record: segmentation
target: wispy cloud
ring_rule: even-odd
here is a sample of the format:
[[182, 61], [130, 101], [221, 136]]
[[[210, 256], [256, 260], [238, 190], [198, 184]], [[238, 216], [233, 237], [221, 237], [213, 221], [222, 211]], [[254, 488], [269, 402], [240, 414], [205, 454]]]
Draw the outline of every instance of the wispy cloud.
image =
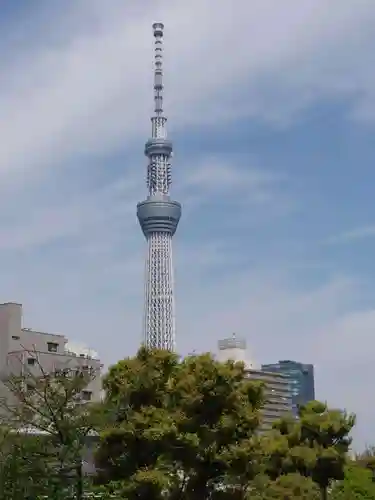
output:
[[[152, 9], [148, 4], [132, 10], [116, 0], [107, 5], [97, 3], [94, 10], [86, 0], [82, 0], [59, 21], [60, 12], [50, 20], [50, 25], [56, 25], [56, 36], [48, 28], [44, 34], [35, 26], [37, 43], [21, 46], [12, 59], [0, 65], [2, 74], [8, 75], [9, 85], [5, 85], [0, 95], [2, 145], [0, 149], [0, 171], [62, 164], [74, 155], [92, 155], [112, 150], [126, 140], [128, 147], [142, 133], [146, 133], [147, 119], [151, 106], [149, 95], [151, 59], [150, 21], [157, 16], [163, 18], [167, 26], [168, 51], [166, 56], [168, 96], [167, 100], [174, 130], [190, 124], [201, 127], [208, 123], [219, 125], [229, 119], [254, 114], [265, 118], [280, 117], [322, 95], [333, 92], [361, 93], [362, 102], [368, 96], [371, 101], [372, 86], [367, 85], [369, 66], [358, 64], [369, 40], [375, 14], [375, 5], [370, 1], [357, 1], [354, 10], [352, 1], [335, 0], [334, 4], [310, 0], [303, 3], [293, 0], [287, 7], [272, 3], [272, 16], [268, 6], [259, 0], [243, 4], [234, 11], [223, 1], [213, 12], [211, 0], [187, 4], [158, 1]], [[251, 33], [251, 47], [244, 40], [244, 33]], [[358, 67], [354, 77], [352, 70], [353, 63]], [[335, 4], [336, 16], [331, 15]], [[200, 16], [194, 14], [199, 6]]]
[[287, 180], [286, 175], [255, 167], [244, 163], [242, 159], [230, 158], [223, 158], [214, 155], [197, 159], [192, 166], [185, 162], [177, 168], [184, 172], [178, 175], [176, 190], [177, 195], [192, 201], [188, 206], [199, 208], [200, 205], [215, 202], [222, 205], [231, 200], [231, 203], [241, 207], [250, 206], [274, 205], [281, 201], [276, 199], [277, 195], [281, 193], [281, 188], [285, 186]]
[[[38, 203], [37, 194], [33, 195], [25, 186], [14, 193], [21, 202], [13, 211], [3, 214], [1, 222], [2, 241], [0, 243], [0, 249], [29, 249], [69, 238], [80, 240], [85, 237], [90, 239], [96, 234], [99, 227], [106, 231], [113, 229], [122, 220], [126, 220], [133, 214], [136, 201], [132, 179], [124, 177], [97, 189], [72, 195], [68, 185], [61, 184], [61, 188], [66, 196], [58, 196], [61, 200], [56, 202], [53, 196], [44, 196], [43, 200]], [[49, 184], [44, 184], [45, 189], [49, 189]]]
[[237, 164], [233, 164], [233, 160], [224, 160], [218, 156], [214, 156], [205, 158], [191, 169], [186, 168], [187, 173], [184, 183], [186, 187], [205, 191], [206, 192], [216, 191], [241, 190], [248, 190], [256, 192], [259, 189], [265, 189], [273, 186], [277, 182], [284, 180], [286, 176], [279, 173], [267, 172], [265, 169], [255, 168], [251, 165]]
[[325, 240], [325, 244], [333, 245], [338, 244], [343, 244], [353, 242], [375, 236], [375, 225], [366, 225], [368, 226], [363, 226], [347, 231], [345, 231], [337, 235], [331, 237]]

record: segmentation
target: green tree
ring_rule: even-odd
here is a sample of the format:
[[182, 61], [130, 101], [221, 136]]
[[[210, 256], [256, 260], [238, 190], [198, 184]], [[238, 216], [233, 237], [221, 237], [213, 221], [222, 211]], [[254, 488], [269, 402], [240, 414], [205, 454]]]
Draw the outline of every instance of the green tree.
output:
[[249, 494], [249, 499], [254, 500], [270, 500], [274, 499], [283, 500], [318, 500], [319, 496], [319, 492], [316, 486], [311, 479], [303, 476], [297, 473], [292, 473], [290, 474], [282, 475], [275, 480], [270, 480], [267, 476], [259, 475], [256, 479]]
[[10, 499], [19, 500], [24, 498], [24, 478], [22, 474], [23, 450], [15, 440], [15, 436], [11, 434], [10, 429], [3, 426], [0, 430], [0, 499], [5, 500]]
[[367, 447], [365, 451], [362, 453], [356, 455], [356, 459], [357, 464], [362, 466], [371, 471], [374, 480], [375, 482], [375, 447], [371, 446], [373, 447]]
[[45, 491], [45, 487], [49, 480], [49, 472], [46, 460], [50, 446], [49, 440], [45, 436], [37, 435], [27, 435], [9, 427], [3, 425], [0, 429], [0, 500], [18, 500], [32, 498], [36, 498], [40, 493]]
[[336, 483], [333, 487], [330, 495], [330, 499], [335, 500], [375, 500], [375, 484], [372, 471], [362, 466], [355, 462], [351, 462], [345, 469], [345, 476], [343, 480]]
[[66, 498], [67, 490], [74, 490], [75, 498], [83, 498], [82, 450], [87, 443], [87, 436], [94, 431], [98, 422], [97, 415], [92, 406], [84, 403], [82, 399], [82, 392], [96, 374], [91, 370], [77, 370], [62, 366], [60, 370], [46, 372], [35, 355], [36, 362], [33, 366], [33, 372], [29, 371], [19, 376], [11, 376], [4, 382], [10, 394], [2, 404], [4, 417], [8, 427], [7, 446], [11, 451], [7, 453], [7, 457], [2, 471], [4, 480], [11, 484], [12, 459], [19, 456], [17, 463], [18, 472], [16, 477], [23, 479], [24, 499], [28, 495], [34, 498], [38, 495], [48, 495], [52, 499]]
[[355, 423], [355, 415], [348, 415], [338, 410], [330, 410], [326, 404], [315, 401], [301, 408], [298, 421], [291, 418], [283, 419], [275, 425], [275, 431], [265, 438], [263, 443], [269, 458], [266, 465], [268, 474], [275, 479], [282, 474], [297, 472], [304, 476], [309, 477], [317, 484], [320, 490], [322, 500], [326, 500], [329, 486], [333, 480], [340, 480], [344, 478], [344, 471], [348, 450], [351, 442], [350, 433]]
[[142, 347], [135, 357], [126, 359], [111, 367], [104, 383], [107, 395], [105, 403], [109, 425], [102, 434], [97, 459], [100, 482], [104, 484], [116, 481], [120, 483], [123, 496], [151, 500], [165, 498], [176, 499], [234, 498], [245, 498], [251, 481], [259, 471], [259, 439], [255, 436], [259, 423], [259, 409], [262, 403], [262, 388], [260, 383], [248, 379], [243, 365], [230, 362], [224, 364], [216, 361], [210, 355], [190, 356], [182, 360], [172, 353], [164, 351], [150, 351]]

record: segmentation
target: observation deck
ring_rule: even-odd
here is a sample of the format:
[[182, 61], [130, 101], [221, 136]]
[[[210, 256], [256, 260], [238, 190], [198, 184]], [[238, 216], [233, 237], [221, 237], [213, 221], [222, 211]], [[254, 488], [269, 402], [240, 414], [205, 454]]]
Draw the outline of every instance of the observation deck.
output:
[[176, 201], [171, 200], [169, 196], [157, 194], [146, 197], [147, 199], [137, 204], [137, 216], [143, 232], [146, 238], [152, 233], [157, 232], [162, 232], [170, 234], [172, 237], [175, 233], [181, 216], [181, 205]]
[[151, 138], [146, 142], [144, 152], [147, 157], [151, 157], [155, 155], [163, 155], [167, 157], [170, 157], [173, 149], [172, 142], [166, 139], [162, 138]]

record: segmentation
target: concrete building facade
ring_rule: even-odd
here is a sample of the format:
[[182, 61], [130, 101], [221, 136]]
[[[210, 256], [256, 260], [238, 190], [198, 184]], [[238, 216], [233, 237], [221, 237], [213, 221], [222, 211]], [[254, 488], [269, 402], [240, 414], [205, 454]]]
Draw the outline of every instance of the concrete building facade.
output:
[[274, 422], [285, 416], [292, 413], [292, 399], [289, 381], [285, 375], [261, 370], [249, 370], [248, 373], [249, 378], [261, 381], [264, 385], [264, 403], [261, 414], [262, 414], [262, 430], [266, 431], [271, 429]]
[[12, 375], [40, 374], [41, 369], [46, 373], [58, 370], [88, 370], [95, 375], [82, 393], [83, 399], [89, 401], [98, 401], [101, 397], [101, 374], [102, 364], [95, 354], [87, 350], [71, 349], [65, 335], [42, 332], [23, 327], [22, 310], [22, 305], [17, 303], [5, 303], [0, 305], [0, 376], [3, 381]]
[[315, 399], [314, 367], [313, 365], [290, 360], [282, 360], [277, 363], [262, 365], [262, 370], [282, 374], [288, 377], [291, 389], [292, 399], [292, 408], [294, 416], [298, 417], [298, 408], [300, 405], [304, 405]]
[[265, 431], [270, 429], [273, 423], [282, 417], [292, 413], [292, 399], [291, 388], [288, 376], [281, 373], [262, 370], [257, 367], [253, 359], [248, 354], [245, 340], [237, 338], [234, 333], [232, 336], [221, 340], [217, 343], [219, 349], [217, 359], [222, 362], [230, 360], [243, 362], [247, 371], [248, 377], [260, 381], [264, 384], [264, 404], [261, 412], [262, 416], [262, 422], [261, 429]]

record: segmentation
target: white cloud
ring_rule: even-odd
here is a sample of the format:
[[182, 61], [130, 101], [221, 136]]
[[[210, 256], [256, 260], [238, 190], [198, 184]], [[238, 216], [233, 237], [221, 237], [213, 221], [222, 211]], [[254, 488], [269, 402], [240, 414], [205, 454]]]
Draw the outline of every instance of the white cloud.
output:
[[234, 165], [228, 162], [227, 158], [224, 162], [220, 157], [211, 156], [213, 157], [204, 158], [203, 162], [194, 165], [193, 169], [185, 168], [184, 188], [204, 191], [209, 194], [212, 191], [227, 191], [232, 189], [238, 191], [253, 191], [257, 191], [257, 196], [261, 195], [259, 191], [274, 186], [276, 182], [284, 180], [284, 175], [268, 172], [263, 169], [257, 169], [250, 165]]
[[325, 244], [333, 244], [348, 243], [364, 239], [375, 236], [375, 225], [366, 225], [368, 226], [363, 226], [347, 231], [345, 231], [335, 236], [328, 238], [325, 242]]
[[[53, 193], [38, 200], [38, 193], [29, 190], [23, 186], [19, 189], [12, 192], [13, 197], [16, 193], [16, 209], [4, 214], [1, 226], [2, 241], [0, 243], [0, 249], [19, 249], [36, 247], [59, 240], [72, 237], [78, 238], [84, 235], [88, 238], [97, 236], [97, 228], [102, 227], [107, 230], [120, 219], [129, 220], [129, 215], [134, 215], [136, 202], [135, 185], [132, 178], [124, 177], [112, 183], [89, 192], [81, 192], [73, 196], [68, 186], [61, 184], [61, 190], [65, 195], [62, 200], [56, 202]], [[12, 201], [4, 195], [8, 207], [12, 208]], [[51, 187], [48, 182], [41, 185], [47, 190]]]
[[[250, 116], [285, 124], [307, 105], [326, 96], [358, 96], [355, 116], [370, 118], [374, 110], [373, 67], [367, 63], [373, 48], [374, 0], [292, 0], [285, 2], [266, 0], [239, 1], [236, 9], [226, 0], [140, 2], [131, 8], [120, 1], [78, 0], [67, 11], [31, 28], [29, 44], [25, 39], [9, 57], [0, 60], [0, 70], [5, 77], [0, 94], [0, 166], [2, 206], [0, 221], [3, 299], [24, 302], [26, 325], [65, 333], [90, 345], [109, 363], [137, 349], [141, 325], [144, 242], [135, 217], [135, 203], [144, 193], [142, 182], [146, 168], [140, 150], [149, 130], [148, 118], [151, 111], [152, 57], [151, 21], [162, 19], [166, 25], [166, 104], [171, 132], [199, 133], [203, 150], [207, 130], [235, 130], [236, 119]], [[241, 267], [243, 256], [249, 256], [254, 224], [263, 225], [268, 216], [284, 215], [295, 205], [287, 193], [290, 180], [283, 172], [268, 171], [252, 159], [222, 158], [213, 150], [211, 157], [195, 151], [186, 159], [177, 157], [174, 194], [186, 203], [176, 239], [178, 342], [182, 351], [213, 349], [217, 339], [234, 331], [246, 336], [260, 362], [292, 357], [317, 363], [318, 395], [354, 410], [361, 415], [360, 439], [375, 439], [370, 422], [375, 415], [368, 401], [367, 376], [370, 335], [375, 323], [373, 310], [357, 311], [355, 304], [360, 288], [351, 278], [327, 278], [325, 283], [311, 288], [293, 286], [297, 273], [283, 271], [275, 256], [267, 272], [259, 268], [262, 256]], [[208, 209], [221, 201], [236, 209], [236, 218], [227, 216], [236, 234], [236, 249]], [[192, 230], [199, 224], [199, 210], [193, 207], [193, 199], [200, 209], [204, 203], [207, 226], [196, 241], [191, 241]], [[123, 158], [120, 172], [108, 160], [118, 150]], [[368, 346], [363, 364], [361, 345]], [[347, 364], [357, 367], [354, 376]], [[89, 171], [91, 159], [97, 162]], [[133, 156], [135, 145], [140, 156]], [[89, 182], [95, 178], [95, 189]]]
[[[278, 211], [286, 212], [292, 210], [293, 201], [284, 194], [287, 179], [285, 175], [252, 166], [241, 159], [222, 158], [214, 155], [207, 157], [197, 158], [193, 165], [183, 162], [182, 165], [177, 165], [176, 182], [173, 188], [173, 195], [182, 200], [186, 206], [183, 217], [190, 216], [191, 211], [195, 217], [195, 212], [202, 206], [216, 206], [222, 209], [228, 206], [232, 209], [236, 207], [241, 211], [237, 216], [237, 220], [241, 220], [241, 214], [247, 212], [250, 207], [258, 207], [265, 211], [276, 207]], [[234, 221], [230, 214], [232, 226]]]
[[157, 16], [166, 22], [166, 63], [167, 105], [174, 130], [189, 125], [219, 124], [242, 115], [255, 114], [266, 119], [287, 117], [306, 103], [328, 93], [347, 92], [361, 95], [361, 104], [372, 99], [371, 68], [366, 62], [365, 52], [371, 53], [375, 4], [370, 0], [335, 0], [329, 4], [323, 0], [289, 1], [287, 5], [274, 1], [241, 2], [235, 10], [229, 2], [207, 0], [191, 3], [158, 1], [133, 10], [116, 0], [108, 4], [81, 0], [67, 15], [49, 21], [58, 34], [47, 28], [45, 36], [35, 27], [38, 43], [20, 47], [12, 60], [0, 65], [1, 73], [9, 76], [0, 95], [1, 121], [0, 171], [61, 164], [73, 155], [103, 153], [125, 143], [131, 145], [140, 132], [146, 133], [147, 117], [151, 109], [151, 21]]

